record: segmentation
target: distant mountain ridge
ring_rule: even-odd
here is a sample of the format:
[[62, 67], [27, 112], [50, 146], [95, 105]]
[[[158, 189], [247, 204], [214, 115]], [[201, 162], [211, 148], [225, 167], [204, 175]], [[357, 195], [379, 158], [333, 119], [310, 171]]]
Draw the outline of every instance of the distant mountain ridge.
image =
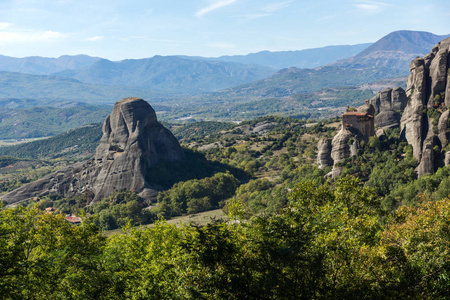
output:
[[292, 67], [303, 68], [313, 68], [329, 64], [336, 61], [356, 55], [371, 45], [371, 43], [363, 43], [365, 44], [328, 46], [324, 47], [292, 51], [280, 51], [276, 52], [264, 51], [245, 55], [223, 56], [216, 58], [210, 58], [213, 60], [242, 63], [247, 64], [254, 64], [267, 66], [276, 69], [280, 69]]
[[175, 56], [155, 56], [151, 58], [139, 59], [130, 59], [114, 62], [103, 59], [96, 62], [89, 67], [77, 70], [69, 70], [54, 74], [57, 76], [76, 79], [83, 82], [96, 84], [119, 85], [125, 86], [159, 90], [169, 90], [180, 89], [185, 91], [206, 92], [218, 90], [268, 77], [277, 70], [268, 67], [227, 62], [208, 61], [201, 59], [188, 59]]
[[403, 72], [405, 74], [409, 73], [409, 65], [411, 61], [418, 56], [423, 56], [440, 41], [450, 36], [450, 35], [436, 35], [432, 33], [419, 31], [411, 31], [403, 30], [393, 32], [385, 36], [358, 54], [350, 58], [344, 59], [332, 64], [332, 65], [347, 68], [361, 68], [388, 67], [395, 71]]
[[329, 65], [311, 69], [300, 69], [293, 67], [279, 71], [268, 78], [243, 85], [224, 90], [216, 94], [219, 98], [226, 94], [235, 97], [250, 97], [257, 99], [272, 97], [286, 97], [298, 93], [308, 93], [322, 88], [358, 85], [382, 79], [407, 75], [409, 71], [409, 63], [417, 56], [422, 56], [428, 53], [430, 49], [448, 35], [441, 36], [426, 32], [412, 31], [396, 31], [387, 35], [358, 54], [353, 57], [339, 61]]
[[[84, 68], [68, 69], [45, 76], [0, 71], [0, 98], [9, 98], [50, 100], [55, 99], [93, 103], [98, 102], [111, 102], [130, 95], [146, 99], [169, 101], [178, 98], [188, 102], [199, 101], [193, 96], [202, 95], [202, 104], [214, 105], [214, 101], [229, 99], [242, 102], [259, 99], [288, 97], [298, 93], [309, 93], [325, 88], [340, 87], [364, 84], [378, 80], [407, 75], [410, 61], [417, 56], [423, 56], [439, 41], [444, 37], [427, 32], [409, 31], [398, 31], [389, 34], [352, 57], [327, 65], [311, 69], [292, 67], [277, 71], [265, 66], [219, 61], [217, 59], [232, 59], [255, 63], [273, 59], [273, 64], [293, 64], [299, 53], [311, 52], [311, 58], [321, 52], [326, 53], [345, 49], [345, 46], [333, 46], [301, 51], [273, 52], [262, 52], [245, 56], [209, 58], [182, 56], [158, 56], [142, 59], [129, 59], [116, 62], [104, 59], [65, 56], [57, 59], [59, 68], [71, 68], [84, 62]], [[24, 62], [48, 61], [44, 58], [17, 59]], [[46, 72], [55, 67], [55, 58], [49, 64]], [[359, 44], [346, 49], [355, 49], [365, 45]], [[29, 70], [33, 70], [28, 64], [24, 64]], [[0, 61], [0, 70], [5, 67]]]
[[112, 103], [121, 97], [125, 97], [131, 95], [158, 100], [165, 99], [169, 96], [175, 96], [175, 93], [160, 93], [142, 88], [104, 85], [99, 85], [84, 83], [74, 79], [47, 75], [37, 75], [0, 71], [0, 99], [5, 98], [44, 100], [72, 101], [89, 103], [93, 104], [98, 103]]
[[22, 58], [18, 58], [0, 55], [0, 71], [15, 72], [39, 75], [49, 75], [53, 73], [71, 69], [77, 69], [84, 68], [91, 65], [101, 58], [84, 55], [76, 55], [74, 56], [64, 55], [57, 58], [52, 58], [35, 56]]

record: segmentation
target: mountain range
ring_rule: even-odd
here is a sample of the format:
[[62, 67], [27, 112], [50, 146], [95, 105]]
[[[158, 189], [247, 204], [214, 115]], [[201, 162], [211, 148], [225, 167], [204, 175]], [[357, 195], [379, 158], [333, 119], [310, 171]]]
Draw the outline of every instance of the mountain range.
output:
[[35, 56], [22, 58], [18, 58], [0, 55], [0, 71], [5, 71], [41, 75], [49, 75], [53, 73], [63, 71], [69, 69], [78, 69], [90, 66], [97, 61], [101, 58], [85, 55], [76, 55], [74, 56], [64, 55], [58, 58], [51, 58]]
[[[447, 36], [441, 36], [426, 32], [414, 31], [396, 31], [385, 36], [373, 44], [362, 44], [351, 46], [334, 46], [298, 51], [270, 52], [266, 51], [242, 56], [228, 56], [213, 58], [178, 56], [155, 56], [150, 58], [115, 61], [82, 55], [53, 58], [32, 57], [22, 58], [0, 57], [0, 99], [16, 98], [41, 100], [76, 101], [91, 103], [111, 103], [123, 97], [131, 95], [154, 101], [164, 101], [164, 105], [188, 106], [193, 104], [212, 105], [229, 101], [240, 103], [265, 99], [289, 97], [303, 93], [310, 93], [326, 88], [360, 85], [382, 79], [403, 76], [408, 73], [410, 60], [415, 57], [426, 54], [432, 46]], [[327, 62], [347, 56], [347, 58], [311, 69], [294, 67], [305, 61], [311, 65]], [[279, 70], [274, 67], [293, 66]]]
[[429, 52], [436, 44], [450, 35], [436, 35], [428, 32], [414, 31], [397, 31], [387, 35], [356, 55], [336, 62], [331, 65], [335, 66], [349, 68], [366, 68], [387, 67], [395, 71], [407, 74], [409, 71], [409, 65], [412, 60], [418, 56], [422, 56]]
[[243, 55], [223, 56], [215, 58], [210, 58], [210, 60], [229, 62], [233, 62], [245, 64], [253, 64], [267, 66], [278, 70], [280, 69], [292, 67], [303, 68], [313, 68], [329, 64], [339, 60], [353, 56], [359, 53], [371, 45], [371, 43], [366, 43], [362, 44], [329, 46], [319, 48], [291, 51], [277, 51], [279, 52], [264, 51]]
[[237, 63], [229, 62], [208, 61], [203, 59], [190, 59], [174, 56], [155, 56], [151, 58], [141, 59], [129, 59], [117, 62], [113, 62], [105, 59], [100, 60], [96, 62], [89, 67], [81, 69], [64, 71], [56, 74], [56, 76], [76, 79], [83, 82], [95, 84], [119, 85], [133, 87], [137, 87], [160, 90], [180, 90], [192, 92], [198, 92], [213, 91], [223, 89], [232, 86], [250, 82], [269, 76], [277, 70], [265, 66], [253, 65], [245, 65]]

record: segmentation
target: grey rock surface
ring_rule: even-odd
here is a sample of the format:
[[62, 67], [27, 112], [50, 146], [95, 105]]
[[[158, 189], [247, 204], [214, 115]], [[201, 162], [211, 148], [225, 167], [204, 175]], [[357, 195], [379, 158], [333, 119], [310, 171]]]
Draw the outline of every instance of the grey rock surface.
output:
[[324, 138], [318, 141], [318, 151], [317, 162], [318, 166], [320, 169], [324, 169], [328, 167], [333, 165], [333, 161], [331, 157], [332, 146], [332, 142], [330, 139]]
[[406, 92], [410, 99], [405, 109], [401, 119], [401, 134], [413, 148], [413, 154], [419, 164], [416, 170], [419, 176], [429, 173], [434, 172], [435, 165], [442, 165], [442, 159], [447, 160], [446, 155], [436, 152], [445, 147], [448, 143], [448, 123], [450, 99], [449, 96], [449, 61], [450, 37], [435, 45], [430, 53], [422, 58], [417, 58], [413, 60], [410, 66], [411, 73], [408, 78], [408, 87]]
[[376, 115], [384, 111], [389, 111], [391, 110], [399, 112], [399, 111], [403, 111], [406, 106], [408, 99], [405, 91], [400, 87], [398, 87], [393, 89], [389, 88], [384, 90], [380, 92], [368, 102], [373, 105], [375, 109], [375, 115]]
[[382, 111], [377, 115], [375, 117], [375, 127], [384, 129], [391, 128], [399, 127], [400, 126], [401, 114], [393, 110], [385, 110], [387, 111]]
[[423, 108], [426, 107], [425, 99], [426, 87], [426, 73], [425, 60], [422, 58], [418, 58], [413, 60], [410, 66], [411, 73], [408, 77], [407, 86], [408, 86], [406, 92], [410, 99], [403, 113], [401, 120], [401, 134], [413, 148], [413, 155], [419, 162], [421, 158], [422, 145], [424, 137], [423, 135], [424, 129], [424, 119]]
[[138, 98], [125, 98], [115, 103], [112, 113], [106, 119], [103, 126], [103, 135], [94, 157], [86, 161], [70, 166], [48, 175], [41, 179], [23, 186], [1, 197], [1, 200], [12, 203], [28, 198], [50, 193], [62, 194], [69, 197], [89, 191], [94, 193], [94, 202], [109, 196], [115, 191], [125, 189], [137, 192], [142, 198], [153, 198], [156, 194], [156, 189], [151, 183], [151, 178], [147, 178], [148, 170], [161, 161], [175, 161], [185, 159], [185, 155], [176, 139], [171, 132], [158, 123], [154, 109], [145, 101]]
[[445, 166], [446, 166], [450, 165], [450, 151], [447, 151], [445, 154], [445, 161], [444, 159]]
[[358, 147], [359, 140], [364, 139], [358, 133], [344, 128], [343, 126], [340, 131], [335, 135], [331, 143], [332, 147], [331, 158], [334, 164], [333, 166], [332, 177], [335, 178], [339, 176], [340, 172], [336, 166], [336, 164], [356, 154]]

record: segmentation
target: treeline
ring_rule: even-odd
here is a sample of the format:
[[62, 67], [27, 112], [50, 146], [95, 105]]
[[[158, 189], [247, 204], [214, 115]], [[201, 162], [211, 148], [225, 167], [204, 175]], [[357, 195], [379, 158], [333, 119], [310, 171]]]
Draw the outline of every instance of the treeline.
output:
[[191, 214], [224, 207], [224, 201], [234, 195], [236, 189], [240, 183], [231, 173], [217, 173], [213, 176], [199, 180], [195, 179], [183, 182], [176, 183], [171, 189], [158, 193], [158, 203], [157, 210], [159, 214], [167, 218], [187, 214]]
[[123, 227], [128, 224], [132, 226], [151, 224], [161, 217], [168, 219], [178, 216], [197, 213], [205, 211], [224, 207], [226, 200], [234, 195], [236, 190], [240, 183], [231, 173], [216, 173], [215, 176], [178, 182], [171, 188], [158, 194], [157, 203], [146, 201], [133, 192], [126, 190], [121, 190], [98, 202], [92, 203], [95, 194], [89, 191], [74, 197], [66, 198], [61, 195], [53, 194], [42, 197], [37, 204], [38, 208], [42, 210], [51, 207], [57, 213], [79, 215], [87, 212], [91, 217], [94, 223], [102, 230], [111, 230]]
[[[45, 214], [35, 209], [14, 208], [0, 211], [0, 244], [2, 251], [0, 258], [0, 289], [5, 299], [281, 299], [446, 299], [450, 288], [448, 254], [450, 250], [449, 235], [450, 200], [446, 198], [435, 202], [425, 202], [413, 207], [402, 207], [388, 218], [382, 210], [380, 199], [373, 190], [362, 186], [355, 178], [345, 177], [332, 185], [307, 182], [297, 185], [290, 194], [288, 204], [276, 214], [255, 216], [245, 222], [213, 223], [203, 227], [185, 226], [179, 228], [162, 222], [152, 228], [140, 229], [128, 229], [126, 233], [105, 237], [88, 217], [80, 226], [73, 226], [64, 221], [64, 216]], [[240, 220], [246, 205], [235, 199], [227, 204], [230, 220]]]
[[40, 159], [53, 159], [62, 157], [79, 156], [88, 156], [94, 153], [102, 135], [102, 124], [90, 124], [77, 129], [71, 130], [53, 137], [46, 139], [12, 146], [0, 147], [0, 155], [14, 156], [19, 158]]
[[[32, 138], [53, 136], [72, 129], [88, 124], [93, 123], [102, 122], [110, 112], [111, 108], [88, 105], [75, 102], [67, 102], [59, 103], [60, 107], [51, 107], [47, 106], [19, 108], [12, 108], [0, 107], [0, 118], [2, 121], [0, 124], [0, 139]], [[49, 105], [55, 105], [54, 103]]]

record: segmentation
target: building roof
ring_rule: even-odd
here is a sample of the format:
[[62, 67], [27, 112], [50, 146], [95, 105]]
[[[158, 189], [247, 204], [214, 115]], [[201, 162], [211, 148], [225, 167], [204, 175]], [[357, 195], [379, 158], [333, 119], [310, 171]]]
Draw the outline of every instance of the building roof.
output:
[[351, 111], [353, 112], [346, 112], [342, 115], [345, 116], [352, 116], [350, 115], [359, 116], [370, 116], [366, 113], [355, 111]]
[[81, 222], [81, 218], [73, 216], [66, 216], [65, 218], [68, 222], [73, 223], [79, 223]]

